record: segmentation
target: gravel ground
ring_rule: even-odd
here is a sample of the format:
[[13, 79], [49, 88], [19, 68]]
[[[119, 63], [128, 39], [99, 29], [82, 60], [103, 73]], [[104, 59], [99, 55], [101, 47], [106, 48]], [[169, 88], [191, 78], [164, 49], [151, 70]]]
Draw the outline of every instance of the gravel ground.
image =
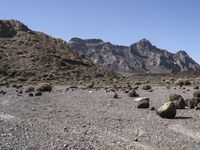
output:
[[[67, 149], [81, 150], [95, 149], [100, 150], [130, 150], [134, 149], [139, 150], [177, 150], [181, 149], [190, 150], [198, 150], [200, 146], [200, 111], [186, 109], [177, 111], [177, 119], [161, 119], [155, 112], [148, 109], [137, 109], [133, 98], [128, 97], [128, 94], [118, 90], [119, 99], [112, 99], [113, 93], [107, 92], [103, 89], [99, 90], [86, 90], [78, 89], [66, 91], [66, 86], [55, 86], [52, 93], [43, 93], [43, 95], [38, 97], [29, 97], [27, 93], [17, 96], [16, 89], [12, 88], [0, 87], [0, 90], [8, 91], [6, 95], [0, 95], [0, 150], [69, 150]], [[153, 86], [153, 93], [138, 89], [137, 92], [140, 96], [148, 96], [150, 99], [150, 105], [158, 107], [164, 103], [166, 97], [171, 93], [181, 94], [185, 98], [191, 98], [194, 91], [192, 87], [187, 87], [186, 89], [174, 88], [168, 89], [163, 86]]]

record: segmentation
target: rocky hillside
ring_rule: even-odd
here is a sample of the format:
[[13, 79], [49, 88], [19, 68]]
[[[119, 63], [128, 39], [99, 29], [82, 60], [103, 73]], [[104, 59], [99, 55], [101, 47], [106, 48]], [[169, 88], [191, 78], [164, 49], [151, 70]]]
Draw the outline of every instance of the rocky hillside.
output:
[[148, 40], [144, 39], [140, 41], [129, 46], [114, 45], [109, 42], [105, 42], [99, 39], [89, 39], [85, 40], [77, 38], [72, 38], [69, 42], [70, 47], [75, 50], [83, 54], [94, 61], [94, 63], [99, 64], [116, 72], [122, 74], [138, 74], [151, 73], [155, 74], [164, 73], [170, 73], [181, 72], [200, 69], [200, 66], [184, 51], [180, 51], [174, 54], [169, 52], [165, 50], [160, 49], [152, 45]]
[[75, 81], [79, 79], [83, 80], [88, 78], [105, 76], [109, 74], [97, 66], [89, 60], [88, 60], [78, 53], [70, 49], [67, 43], [61, 39], [57, 39], [40, 32], [36, 32], [31, 30], [25, 25], [18, 21], [14, 20], [0, 20], [0, 77], [18, 79], [16, 80], [42, 81], [55, 80], [57, 81], [62, 80], [66, 80]]

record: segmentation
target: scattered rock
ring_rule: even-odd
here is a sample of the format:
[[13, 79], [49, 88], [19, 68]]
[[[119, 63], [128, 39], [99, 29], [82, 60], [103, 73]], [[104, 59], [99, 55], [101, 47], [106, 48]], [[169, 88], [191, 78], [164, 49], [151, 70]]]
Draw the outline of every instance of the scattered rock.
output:
[[37, 91], [35, 94], [35, 96], [41, 96], [43, 94], [41, 92]]
[[118, 94], [116, 93], [114, 93], [113, 98], [118, 98]]
[[168, 102], [166, 103], [162, 106], [156, 110], [157, 113], [160, 117], [165, 118], [175, 118], [176, 114], [176, 107], [174, 103], [175, 102]]
[[187, 106], [191, 109], [194, 109], [200, 102], [200, 98], [195, 97], [191, 99], [186, 99], [185, 102]]
[[197, 91], [193, 93], [193, 96], [199, 98], [200, 98], [200, 91]]
[[138, 100], [137, 107], [138, 108], [149, 108], [149, 100], [148, 99], [144, 99], [139, 101]]
[[196, 107], [195, 105], [195, 110], [200, 110], [200, 103], [198, 103]]
[[155, 109], [155, 107], [151, 107], [148, 109], [154, 111]]
[[173, 94], [171, 94], [168, 99], [168, 101], [173, 102], [174, 102], [175, 105], [177, 109], [184, 109], [186, 105], [184, 100], [181, 95]]
[[199, 86], [195, 86], [194, 89], [199, 89]]
[[33, 93], [29, 93], [29, 97], [33, 97], [34, 96]]
[[129, 97], [138, 97], [139, 96], [136, 92], [135, 90], [131, 90], [130, 92], [129, 90]]

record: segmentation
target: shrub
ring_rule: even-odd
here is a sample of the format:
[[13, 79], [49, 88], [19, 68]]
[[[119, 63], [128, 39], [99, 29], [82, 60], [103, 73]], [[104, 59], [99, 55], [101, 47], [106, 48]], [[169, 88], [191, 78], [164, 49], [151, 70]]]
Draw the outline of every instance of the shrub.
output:
[[151, 86], [149, 85], [143, 85], [142, 88], [144, 90], [150, 90], [151, 88]]
[[41, 92], [50, 91], [52, 90], [52, 86], [50, 84], [46, 83], [41, 83], [36, 86], [36, 90]]
[[189, 80], [184, 80], [184, 85], [191, 85], [191, 81]]
[[174, 83], [179, 86], [183, 86], [184, 85], [184, 81], [181, 79], [179, 79]]
[[141, 82], [140, 81], [136, 81], [135, 80], [134, 85], [141, 85]]

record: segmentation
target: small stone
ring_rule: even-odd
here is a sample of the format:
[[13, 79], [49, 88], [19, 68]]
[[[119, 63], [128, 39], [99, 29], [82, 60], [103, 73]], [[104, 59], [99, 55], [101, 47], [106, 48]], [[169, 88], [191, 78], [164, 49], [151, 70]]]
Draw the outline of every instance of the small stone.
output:
[[149, 108], [149, 100], [145, 99], [143, 100], [138, 101], [137, 108]]
[[199, 86], [195, 86], [194, 89], [199, 89]]
[[151, 107], [148, 109], [154, 111], [155, 109], [155, 107]]
[[193, 93], [193, 96], [197, 98], [200, 98], [200, 91], [197, 91]]
[[200, 110], [200, 103], [198, 103], [196, 107], [195, 105], [195, 110]]
[[33, 93], [29, 93], [29, 97], [33, 97], [34, 96]]
[[118, 94], [116, 93], [114, 93], [113, 98], [116, 98], [114, 99], [118, 98]]
[[41, 92], [37, 92], [36, 91], [35, 96], [41, 96], [43, 94]]
[[134, 91], [136, 90], [132, 90], [130, 91], [129, 92], [129, 97], [138, 97], [139, 95]]

